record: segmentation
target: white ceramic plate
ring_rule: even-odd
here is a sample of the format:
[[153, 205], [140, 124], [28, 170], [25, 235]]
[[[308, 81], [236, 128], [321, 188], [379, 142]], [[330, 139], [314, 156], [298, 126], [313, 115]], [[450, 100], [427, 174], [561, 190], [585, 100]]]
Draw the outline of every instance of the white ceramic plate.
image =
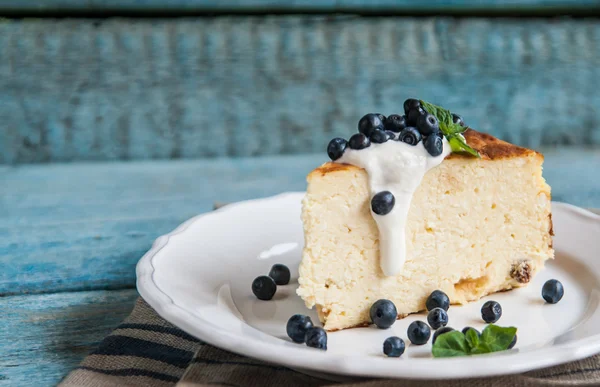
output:
[[[137, 266], [138, 288], [144, 299], [164, 318], [185, 331], [209, 343], [230, 351], [298, 369], [359, 376], [417, 378], [448, 378], [486, 376], [521, 372], [575, 360], [600, 352], [600, 216], [567, 204], [553, 203], [556, 256], [528, 287], [494, 295], [462, 307], [452, 306], [449, 311], [449, 326], [460, 329], [468, 325], [481, 329], [484, 325], [480, 318], [479, 310], [484, 300], [493, 299], [501, 303], [504, 313], [498, 325], [518, 327], [518, 342], [514, 350], [494, 354], [455, 358], [433, 359], [430, 354], [430, 343], [421, 347], [408, 344], [406, 330], [411, 321], [425, 318], [425, 314], [413, 315], [398, 321], [390, 329], [358, 328], [328, 334], [328, 351], [322, 351], [293, 343], [286, 337], [285, 328], [288, 318], [295, 313], [309, 314], [317, 322], [316, 312], [306, 309], [301, 299], [294, 293], [297, 286], [297, 271], [303, 240], [300, 218], [300, 203], [303, 193], [291, 193], [268, 198], [238, 203], [191, 219], [169, 234], [159, 238]], [[290, 285], [279, 287], [273, 301], [259, 301], [251, 294], [251, 282], [257, 275], [266, 275], [273, 263], [287, 264], [293, 272]], [[558, 278], [566, 288], [564, 298], [556, 305], [545, 304], [541, 296], [542, 283], [551, 278]], [[382, 353], [382, 342], [394, 334], [407, 341], [407, 349], [402, 358], [386, 358]]]

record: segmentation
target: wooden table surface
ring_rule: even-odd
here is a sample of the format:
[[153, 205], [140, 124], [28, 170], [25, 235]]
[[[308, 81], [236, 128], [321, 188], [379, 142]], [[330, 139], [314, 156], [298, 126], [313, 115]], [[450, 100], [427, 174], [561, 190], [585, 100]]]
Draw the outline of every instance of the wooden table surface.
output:
[[[304, 190], [306, 173], [325, 160], [325, 154], [189, 161], [160, 161], [0, 166], [0, 292], [4, 322], [0, 327], [0, 386], [55, 385], [129, 313], [137, 296], [135, 288], [135, 265], [157, 236], [168, 232], [185, 220], [199, 213], [211, 210], [215, 202], [228, 202], [271, 195], [286, 191]], [[547, 150], [544, 174], [552, 187], [554, 199], [585, 207], [600, 207], [600, 152], [564, 148], [560, 150]]]

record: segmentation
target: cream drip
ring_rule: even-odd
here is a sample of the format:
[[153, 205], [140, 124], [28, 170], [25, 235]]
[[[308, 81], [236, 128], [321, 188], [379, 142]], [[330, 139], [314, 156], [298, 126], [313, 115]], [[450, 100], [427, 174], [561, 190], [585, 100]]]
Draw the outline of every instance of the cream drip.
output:
[[370, 198], [382, 191], [389, 191], [395, 196], [395, 203], [393, 209], [387, 215], [378, 215], [371, 210], [372, 215], [377, 224], [379, 231], [380, 253], [380, 263], [383, 273], [387, 276], [393, 276], [400, 273], [406, 260], [406, 226], [408, 213], [413, 195], [423, 178], [426, 172], [440, 164], [451, 151], [449, 143], [443, 137], [443, 151], [441, 155], [434, 157], [429, 154], [421, 141], [415, 146], [399, 141], [390, 140], [382, 144], [373, 143], [367, 148], [360, 150], [346, 149], [342, 157], [335, 162], [350, 164], [366, 169], [369, 177], [370, 191]]

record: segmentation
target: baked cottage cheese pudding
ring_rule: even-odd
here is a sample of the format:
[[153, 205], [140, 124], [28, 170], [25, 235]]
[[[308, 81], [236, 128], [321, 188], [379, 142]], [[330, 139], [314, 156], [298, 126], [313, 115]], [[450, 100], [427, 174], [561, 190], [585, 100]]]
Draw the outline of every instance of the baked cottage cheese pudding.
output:
[[331, 161], [309, 173], [307, 193], [303, 202], [302, 212], [305, 240], [297, 292], [309, 308], [315, 307], [325, 330], [331, 331], [371, 324], [369, 310], [375, 301], [386, 298], [395, 304], [399, 318], [424, 310], [427, 297], [436, 289], [447, 294], [452, 304], [464, 304], [494, 292], [525, 286], [544, 265], [545, 260], [553, 258], [550, 188], [542, 177], [543, 156], [538, 152], [513, 145], [468, 128], [459, 116], [424, 101], [409, 99], [404, 104], [405, 115], [366, 114], [359, 122], [359, 132], [348, 140], [334, 138], [327, 147]]

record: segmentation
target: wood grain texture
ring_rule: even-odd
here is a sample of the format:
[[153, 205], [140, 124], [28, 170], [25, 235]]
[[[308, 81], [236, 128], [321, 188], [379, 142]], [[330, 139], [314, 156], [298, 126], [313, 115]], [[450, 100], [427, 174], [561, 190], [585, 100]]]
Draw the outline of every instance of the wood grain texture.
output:
[[528, 11], [588, 9], [598, 5], [598, 1], [592, 0], [514, 0], [510, 1], [488, 0], [424, 0], [420, 1], [404, 0], [300, 0], [293, 1], [283, 0], [146, 0], [142, 2], [137, 0], [0, 0], [0, 10], [45, 12], [54, 11], [104, 11], [108, 10], [158, 12], [163, 11], [194, 12], [270, 12], [274, 11], [301, 12], [410, 12], [427, 11], [450, 12], [461, 11], [465, 12], [488, 11]]
[[[316, 155], [204, 160], [200, 161], [157, 161], [151, 162], [55, 164], [12, 167], [0, 167], [0, 180], [3, 184], [0, 194], [0, 295], [100, 289], [115, 289], [133, 287], [135, 283], [135, 264], [150, 247], [155, 238], [170, 231], [187, 219], [199, 213], [210, 211], [216, 202], [229, 202], [271, 195], [287, 191], [304, 190], [306, 173], [326, 160], [324, 152]], [[600, 151], [567, 150], [547, 151], [544, 173], [553, 190], [554, 199], [586, 207], [600, 207], [600, 180], [596, 169], [600, 162]]]
[[1, 299], [2, 311], [2, 324], [0, 324], [0, 386], [54, 386], [90, 352], [107, 335], [130, 313], [138, 295], [136, 291], [132, 290], [65, 293], [53, 294], [5, 297]]
[[600, 25], [596, 19], [480, 19], [331, 16], [268, 16], [165, 19], [49, 20], [8, 21], [0, 23], [0, 163], [12, 164], [55, 161], [157, 159], [308, 153], [322, 150], [332, 136], [349, 134], [362, 114], [369, 111], [398, 112], [405, 97], [416, 96], [442, 104], [464, 115], [470, 125], [513, 142], [532, 147], [557, 144], [600, 145], [600, 39]]

